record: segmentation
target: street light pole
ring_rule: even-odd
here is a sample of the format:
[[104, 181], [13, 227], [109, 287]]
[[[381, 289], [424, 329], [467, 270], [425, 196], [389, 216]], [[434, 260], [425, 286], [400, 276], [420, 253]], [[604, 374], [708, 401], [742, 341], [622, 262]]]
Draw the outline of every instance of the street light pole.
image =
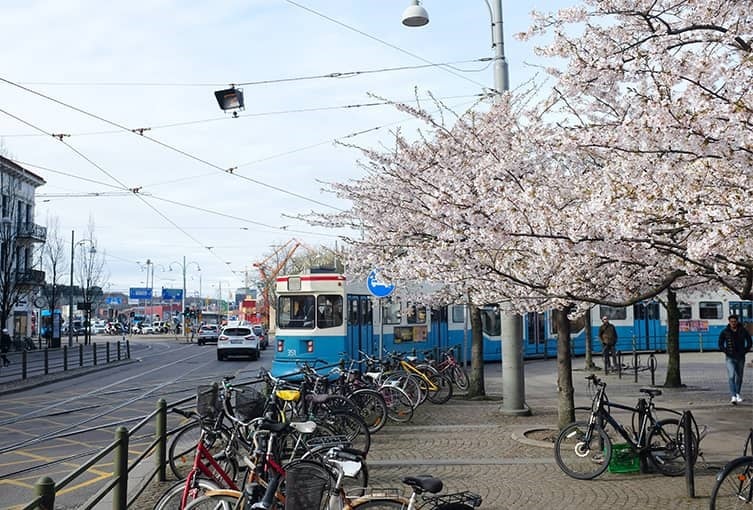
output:
[[70, 276], [69, 301], [68, 334], [68, 346], [72, 348], [73, 342], [73, 312], [74, 290], [73, 284], [74, 274], [74, 252], [75, 244], [74, 240], [75, 232], [73, 229], [71, 235], [71, 253]]
[[[530, 415], [530, 409], [525, 402], [522, 325], [522, 317], [517, 314], [500, 312], [500, 320], [502, 348], [503, 405], [501, 411], [509, 415]], [[502, 0], [484, 0], [487, 6], [491, 20], [491, 31], [492, 45], [494, 52], [494, 85], [497, 93], [502, 93], [509, 90], [509, 83], [508, 66], [504, 52], [503, 15]], [[428, 14], [424, 8], [420, 6], [418, 0], [413, 0], [412, 5], [405, 10], [402, 21], [404, 25], [411, 27], [426, 25], [429, 21]]]

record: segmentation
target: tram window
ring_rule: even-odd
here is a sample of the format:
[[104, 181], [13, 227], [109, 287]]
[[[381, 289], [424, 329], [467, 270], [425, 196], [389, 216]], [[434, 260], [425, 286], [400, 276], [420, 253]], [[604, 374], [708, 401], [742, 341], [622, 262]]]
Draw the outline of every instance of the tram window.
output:
[[361, 302], [362, 309], [361, 318], [362, 316], [361, 323], [367, 325], [373, 324], [373, 308], [372, 301], [368, 299], [362, 299]]
[[626, 320], [626, 307], [615, 307], [604, 305], [599, 305], [599, 319], [605, 316], [610, 320]]
[[400, 324], [401, 320], [400, 301], [393, 302], [389, 301], [383, 304], [383, 315], [385, 324]]
[[464, 305], [452, 305], [452, 323], [464, 323], [465, 321], [464, 313], [465, 309]]
[[288, 296], [280, 296], [278, 299], [278, 327], [283, 328], [302, 328], [313, 329], [315, 324], [314, 320], [315, 302], [315, 297], [312, 295], [292, 295]]
[[499, 309], [495, 307], [493, 308], [481, 308], [481, 316], [483, 333], [490, 336], [501, 336], [501, 329]]
[[692, 308], [690, 304], [684, 303], [678, 303], [679, 317], [680, 320], [688, 320], [692, 318]]
[[722, 319], [722, 302], [699, 302], [699, 319]]
[[320, 295], [317, 299], [317, 326], [320, 328], [328, 328], [341, 326], [343, 321], [342, 312], [343, 300], [341, 295]]
[[355, 325], [360, 324], [359, 305], [359, 300], [355, 299], [349, 300], [348, 320], [348, 324]]
[[408, 324], [426, 324], [426, 307], [421, 305], [416, 305], [412, 303], [408, 303], [406, 311], [406, 319]]
[[729, 311], [730, 315], [736, 315], [740, 320], [745, 321], [750, 321], [753, 317], [753, 303], [749, 302], [731, 301], [729, 303]]

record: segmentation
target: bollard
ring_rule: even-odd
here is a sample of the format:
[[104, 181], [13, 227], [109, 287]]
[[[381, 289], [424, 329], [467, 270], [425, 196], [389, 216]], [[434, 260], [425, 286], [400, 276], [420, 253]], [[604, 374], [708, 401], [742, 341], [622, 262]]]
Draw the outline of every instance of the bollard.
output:
[[167, 444], [167, 407], [165, 399], [161, 398], [157, 402], [158, 413], [156, 414], [155, 435], [157, 440], [155, 460], [157, 465], [158, 475], [158, 480], [162, 482], [166, 481], [166, 466]]
[[28, 364], [27, 355], [27, 351], [23, 350], [25, 351], [22, 351], [22, 378], [23, 380], [27, 379], [27, 368]]
[[78, 343], [79, 353], [79, 366], [82, 367], [84, 366], [84, 360], [83, 349], [83, 345], [79, 344]]
[[121, 344], [118, 340], [118, 342], [116, 342], [117, 348], [117, 360], [120, 361], [121, 359]]
[[116, 429], [115, 436], [118, 446], [115, 450], [114, 455], [114, 471], [113, 476], [117, 481], [113, 488], [113, 510], [121, 510], [127, 508], [127, 493], [128, 471], [128, 449], [129, 437], [127, 427], [121, 426]]
[[129, 340], [126, 340], [126, 353], [127, 359], [129, 359], [131, 358], [130, 353], [130, 345]]
[[97, 345], [96, 343], [92, 343], [92, 350], [93, 362], [93, 366], [96, 366], [97, 364]]
[[49, 353], [47, 348], [45, 348], [44, 351], [44, 374], [47, 375], [49, 374]]
[[67, 345], [63, 345], [63, 371], [67, 371], [68, 369], [68, 352]]
[[109, 364], [110, 362], [110, 341], [106, 342], [106, 363]]
[[686, 463], [686, 481], [688, 497], [695, 498], [694, 466], [695, 454], [695, 447], [693, 439], [693, 429], [694, 419], [690, 410], [683, 411], [681, 422], [681, 429], [683, 432], [683, 452]]
[[38, 508], [42, 510], [51, 510], [54, 508], [55, 492], [55, 482], [50, 477], [44, 476], [37, 481], [35, 485], [35, 493], [40, 499]]

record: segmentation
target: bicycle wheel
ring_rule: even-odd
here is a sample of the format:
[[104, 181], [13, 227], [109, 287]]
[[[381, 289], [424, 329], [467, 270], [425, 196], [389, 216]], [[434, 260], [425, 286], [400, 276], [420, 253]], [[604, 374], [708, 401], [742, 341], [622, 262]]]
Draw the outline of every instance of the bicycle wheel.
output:
[[[175, 483], [166, 490], [154, 506], [154, 510], [181, 510], [181, 505], [182, 497], [186, 482], [184, 479]], [[191, 501], [204, 495], [206, 491], [219, 489], [218, 485], [212, 481], [201, 478], [195, 479], [196, 488], [191, 491], [188, 496], [188, 501]]]
[[[666, 419], [658, 421], [652, 430], [648, 433], [647, 444], [649, 447], [648, 458], [654, 467], [661, 473], [667, 476], [680, 476], [685, 474], [686, 466], [686, 461], [684, 449], [682, 442], [682, 433], [678, 430], [679, 422], [675, 419]], [[697, 452], [697, 447], [693, 447], [692, 450]]]
[[359, 416], [345, 412], [334, 412], [320, 419], [324, 425], [335, 433], [345, 436], [350, 441], [353, 448], [363, 452], [365, 456], [369, 450], [371, 441], [369, 431], [367, 426]]
[[585, 480], [596, 478], [607, 469], [612, 453], [612, 443], [605, 431], [597, 424], [593, 424], [589, 442], [585, 440], [590, 426], [588, 422], [574, 422], [562, 429], [555, 443], [555, 460], [564, 473], [574, 478]]
[[239, 492], [236, 496], [220, 494], [205, 495], [192, 501], [186, 506], [184, 510], [232, 510], [238, 507], [241, 495]]
[[384, 384], [388, 384], [395, 385], [405, 392], [411, 400], [414, 409], [426, 399], [426, 393], [422, 390], [417, 378], [410, 375], [404, 372], [395, 372], [385, 377]]
[[387, 406], [387, 417], [391, 420], [400, 423], [408, 422], [412, 419], [414, 412], [414, 406], [409, 396], [399, 387], [387, 384], [380, 387], [379, 391], [384, 399]]
[[710, 510], [749, 509], [753, 506], [753, 457], [741, 457], [730, 462], [718, 473], [710, 498]]
[[469, 379], [467, 374], [464, 368], [460, 365], [453, 365], [450, 372], [451, 377], [453, 382], [460, 391], [467, 391], [469, 387]]
[[[186, 425], [174, 435], [168, 450], [168, 460], [172, 473], [179, 479], [184, 479], [192, 469], [197, 446], [202, 431], [202, 427], [200, 421], [196, 421]], [[204, 438], [204, 443], [209, 449], [211, 454], [218, 461], [223, 458], [222, 454], [224, 447], [227, 442], [225, 431], [219, 433], [207, 432]], [[237, 466], [231, 467], [229, 463], [221, 463], [229, 475], [234, 476]], [[232, 473], [230, 469], [234, 469]]]
[[351, 393], [348, 398], [358, 407], [359, 415], [367, 425], [371, 434], [375, 433], [383, 427], [387, 419], [387, 406], [384, 398], [378, 391], [367, 388], [362, 388]]
[[369, 499], [359, 503], [357, 502], [352, 504], [351, 508], [365, 510], [378, 510], [382, 509], [386, 510], [403, 509], [403, 510], [408, 508], [408, 503], [398, 499]]
[[427, 378], [439, 389], [435, 390], [430, 390], [427, 395], [429, 401], [435, 404], [443, 404], [450, 400], [453, 394], [453, 385], [449, 378], [440, 374], [431, 374], [427, 373]]

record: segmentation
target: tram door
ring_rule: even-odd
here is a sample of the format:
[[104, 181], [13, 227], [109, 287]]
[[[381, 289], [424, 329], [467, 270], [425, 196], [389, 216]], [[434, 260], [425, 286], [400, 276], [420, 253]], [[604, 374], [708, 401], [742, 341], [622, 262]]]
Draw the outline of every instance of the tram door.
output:
[[659, 303], [655, 301], [649, 301], [645, 302], [637, 303], [633, 306], [633, 331], [635, 338], [635, 349], [666, 349], [665, 335], [662, 330], [660, 322], [659, 309]]
[[369, 296], [361, 295], [348, 295], [348, 302], [347, 346], [348, 354], [354, 359], [359, 359], [359, 350], [369, 353], [373, 352], [373, 317], [371, 300]]
[[524, 355], [526, 356], [537, 355], [548, 356], [547, 349], [546, 326], [545, 314], [537, 312], [530, 312], [526, 314], [526, 345]]
[[447, 313], [447, 307], [443, 306], [438, 308], [431, 308], [431, 326], [429, 334], [428, 343], [427, 347], [443, 349], [449, 347], [449, 333]]

